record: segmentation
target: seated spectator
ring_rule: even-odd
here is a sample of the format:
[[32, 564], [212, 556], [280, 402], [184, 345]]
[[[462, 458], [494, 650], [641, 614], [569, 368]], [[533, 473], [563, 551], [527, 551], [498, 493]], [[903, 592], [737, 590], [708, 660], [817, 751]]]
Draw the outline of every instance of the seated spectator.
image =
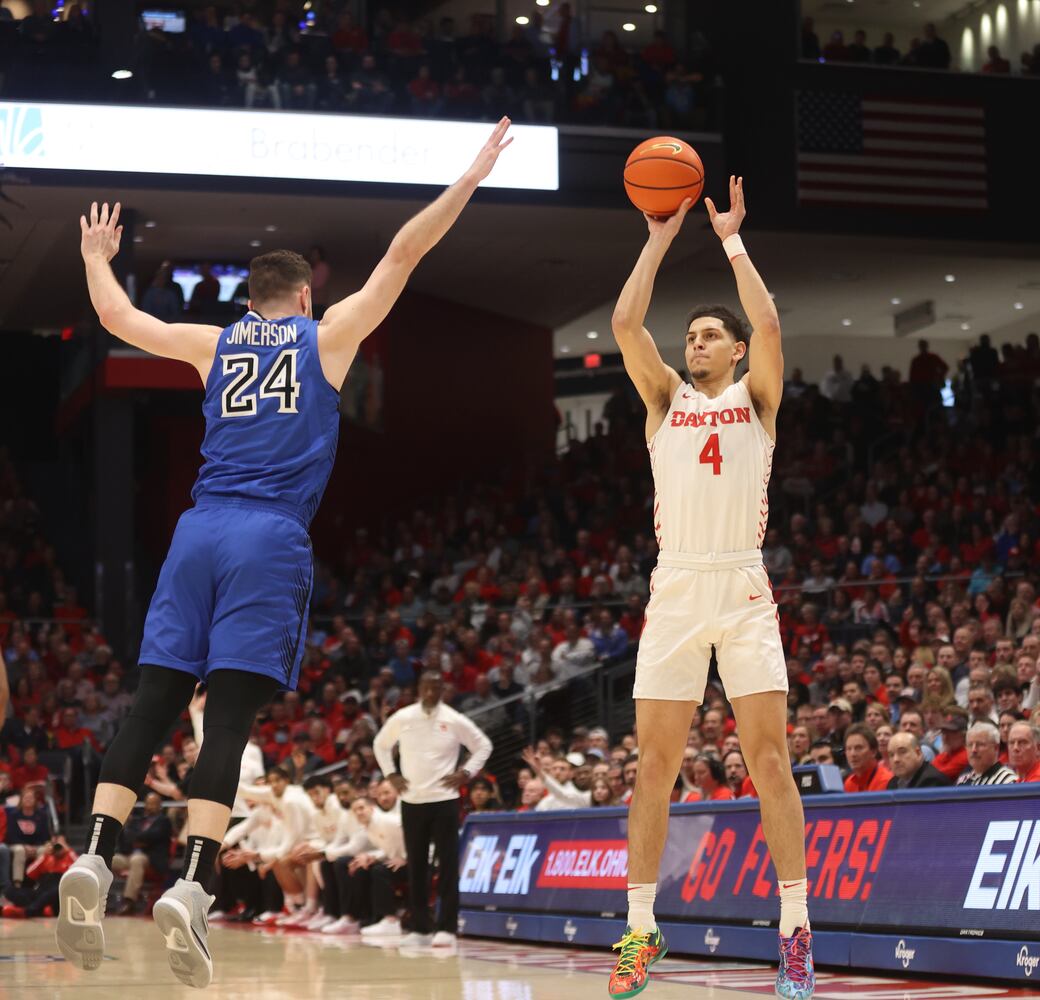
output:
[[692, 765], [692, 776], [696, 788], [683, 797], [683, 802], [732, 800], [735, 796], [733, 792], [727, 785], [726, 772], [721, 761], [714, 755], [702, 753], [696, 756]]
[[866, 32], [861, 29], [855, 32], [853, 42], [848, 45], [846, 49], [846, 60], [850, 62], [867, 63], [871, 62], [871, 52], [866, 43]]
[[845, 788], [847, 792], [881, 791], [886, 789], [893, 776], [891, 772], [881, 761], [878, 737], [870, 727], [862, 723], [850, 725], [845, 735], [845, 754], [850, 770], [845, 782]]
[[200, 281], [193, 287], [189, 305], [190, 310], [197, 313], [211, 310], [219, 300], [221, 287], [219, 281], [212, 272], [212, 265], [206, 261], [200, 267]]
[[368, 53], [363, 55], [360, 67], [350, 78], [350, 91], [347, 101], [348, 107], [353, 110], [378, 114], [387, 112], [393, 104], [393, 96], [386, 79], [377, 67], [376, 60], [372, 54]]
[[468, 795], [462, 810], [464, 817], [473, 814], [478, 814], [498, 811], [501, 807], [501, 802], [495, 799], [495, 788], [487, 779], [477, 778], [470, 783]]
[[180, 319], [183, 311], [183, 303], [181, 294], [172, 279], [172, 267], [169, 261], [164, 261], [157, 270], [149, 286], [142, 297], [140, 306], [141, 310], [165, 322], [175, 322]]
[[525, 762], [546, 790], [545, 796], [538, 801], [535, 807], [538, 812], [589, 807], [591, 800], [590, 789], [580, 790], [573, 781], [575, 767], [583, 767], [585, 761], [581, 754], [562, 755], [555, 758], [547, 769], [531, 747], [524, 749], [522, 756]]
[[333, 863], [341, 900], [345, 900], [346, 913], [360, 925], [363, 937], [383, 938], [400, 936], [401, 930], [398, 912], [397, 893], [406, 887], [408, 878], [403, 833], [400, 818], [394, 814], [382, 812], [370, 798], [358, 797], [350, 807], [361, 829], [354, 839], [341, 850], [348, 851]]
[[405, 19], [399, 19], [387, 37], [386, 50], [389, 57], [389, 69], [396, 79], [408, 79], [414, 76], [420, 61], [425, 53], [422, 37]]
[[894, 789], [928, 787], [946, 787], [953, 784], [952, 780], [937, 769], [924, 758], [921, 745], [914, 734], [904, 731], [893, 735], [889, 740], [888, 749], [889, 765], [893, 775], [887, 786], [890, 790]]
[[6, 834], [4, 843], [6, 859], [0, 863], [0, 868], [7, 869], [9, 860], [10, 882], [17, 886], [25, 879], [27, 866], [36, 860], [44, 846], [50, 841], [51, 831], [47, 812], [33, 787], [27, 787], [20, 793], [17, 806], [6, 807]]
[[494, 120], [503, 115], [516, 116], [518, 101], [517, 94], [508, 83], [505, 70], [502, 66], [496, 66], [491, 70], [489, 83], [483, 88], [481, 96], [484, 116]]
[[419, 116], [435, 116], [440, 114], [443, 106], [440, 84], [432, 78], [429, 65], [425, 64], [419, 66], [417, 75], [408, 85], [408, 91], [410, 96], [412, 113]]
[[874, 49], [873, 56], [873, 62], [877, 65], [891, 66], [899, 64], [901, 58], [899, 50], [894, 47], [894, 37], [892, 33], [885, 33], [881, 45]]
[[[722, 764], [725, 772], [726, 784], [732, 793], [734, 798], [741, 798], [749, 782], [749, 776], [742, 752], [738, 749], [731, 749], [725, 753], [722, 759]], [[808, 747], [807, 732], [806, 734], [806, 750]]]
[[23, 751], [21, 764], [11, 770], [12, 783], [15, 790], [19, 792], [26, 788], [33, 788], [37, 793], [41, 802], [44, 798], [49, 780], [49, 769], [39, 761], [39, 755], [36, 747], [30, 745]]
[[620, 625], [616, 623], [610, 610], [604, 609], [598, 613], [597, 624], [590, 632], [590, 639], [596, 651], [597, 657], [602, 661], [610, 660], [621, 656], [628, 652], [629, 644], [628, 635]]
[[207, 63], [206, 70], [199, 87], [201, 99], [204, 104], [213, 107], [228, 107], [239, 103], [237, 82], [234, 76], [224, 66], [223, 57], [218, 50], [210, 54]]
[[219, 884], [216, 888], [218, 914], [228, 914], [241, 903], [242, 909], [238, 915], [228, 918], [235, 922], [264, 922], [275, 919], [282, 911], [284, 897], [268, 861], [262, 855], [269, 845], [281, 840], [284, 825], [271, 806], [262, 803], [254, 806], [244, 821], [230, 828], [223, 839]]
[[1007, 740], [1009, 765], [1015, 772], [1019, 782], [1040, 782], [1040, 729], [1026, 721], [1020, 721], [1013, 724], [1009, 730]]
[[131, 813], [121, 832], [117, 852], [113, 857], [111, 868], [118, 877], [127, 876], [121, 904], [115, 911], [118, 915], [128, 915], [136, 912], [140, 892], [150, 867], [160, 885], [164, 882], [170, 863], [170, 847], [173, 835], [171, 823], [162, 809], [162, 800], [156, 792], [152, 791], [145, 796], [143, 813]]
[[546, 795], [546, 789], [541, 779], [532, 776], [522, 787], [520, 804], [517, 808], [517, 812], [535, 811], [538, 805]]
[[1016, 772], [999, 761], [1000, 742], [997, 728], [987, 721], [977, 722], [968, 729], [966, 741], [967, 752], [970, 768], [957, 781], [958, 785], [999, 785], [1019, 782]]
[[564, 640], [556, 645], [552, 652], [552, 662], [554, 670], [558, 676], [569, 677], [581, 672], [595, 665], [597, 661], [596, 648], [591, 640], [581, 634], [581, 629], [575, 620], [566, 625]]
[[61, 878], [78, 856], [69, 849], [63, 838], [56, 838], [44, 846], [26, 872], [24, 879], [20, 884], [7, 886], [3, 892], [9, 902], [2, 908], [2, 916], [6, 918], [32, 918], [40, 916], [56, 916], [58, 908], [58, 886]]
[[946, 706], [945, 712], [937, 726], [942, 738], [942, 750], [933, 761], [934, 766], [952, 780], [956, 781], [968, 766], [968, 758], [965, 743], [965, 736], [968, 726], [968, 712], [958, 706]]
[[248, 12], [244, 12], [236, 23], [227, 33], [227, 45], [233, 50], [240, 50], [256, 54], [260, 53], [265, 47], [265, 37], [263, 32], [257, 25], [254, 15]]
[[521, 93], [524, 119], [530, 122], [552, 123], [556, 120], [555, 99], [555, 92], [544, 71], [534, 66], [529, 66], [525, 71], [523, 85]]
[[281, 107], [290, 110], [312, 110], [316, 101], [317, 87], [310, 72], [303, 64], [299, 50], [292, 49], [286, 52], [283, 64], [278, 73], [277, 84], [280, 93]]

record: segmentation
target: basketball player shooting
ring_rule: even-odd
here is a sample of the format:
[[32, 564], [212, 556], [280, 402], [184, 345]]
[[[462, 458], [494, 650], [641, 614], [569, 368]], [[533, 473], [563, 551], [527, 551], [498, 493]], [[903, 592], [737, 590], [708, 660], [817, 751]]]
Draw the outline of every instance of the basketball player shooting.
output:
[[[730, 211], [720, 212], [706, 199], [710, 221], [733, 267], [741, 303], [753, 329], [750, 336], [736, 314], [721, 306], [699, 306], [690, 313], [685, 332], [685, 361], [693, 384], [688, 384], [663, 361], [644, 323], [657, 271], [693, 202], [689, 199], [667, 220], [646, 215], [649, 237], [616, 305], [611, 324], [628, 372], [647, 408], [646, 435], [655, 485], [654, 524], [660, 551], [638, 653], [634, 691], [639, 748], [638, 774], [629, 815], [628, 923], [608, 988], [612, 998], [633, 998], [646, 987], [650, 968], [668, 949], [654, 916], [656, 882], [667, 833], [669, 804], [695, 708], [703, 701], [712, 649], [733, 710], [747, 767], [759, 795], [763, 829], [778, 876], [780, 899], [780, 964], [775, 993], [786, 1000], [806, 1000], [813, 995], [814, 977], [806, 899], [803, 810], [791, 769], [787, 744], [787, 672], [775, 606], [760, 552], [768, 516], [767, 494], [783, 380], [781, 334], [777, 311], [738, 234], [745, 212], [742, 178], [730, 178]], [[735, 381], [736, 367], [748, 355], [749, 372]]]
[[200, 680], [207, 684], [203, 742], [189, 787], [186, 854], [181, 876], [156, 904], [152, 915], [164, 938], [171, 970], [183, 984], [204, 988], [213, 977], [206, 915], [213, 899], [205, 889], [227, 827], [238, 783], [241, 757], [256, 713], [279, 690], [296, 689], [314, 571], [308, 530], [334, 463], [339, 424], [339, 392], [360, 344], [386, 317], [418, 263], [446, 234], [509, 142], [509, 118], [502, 119], [464, 176], [401, 229], [363, 287], [328, 309], [320, 323], [312, 318], [311, 268], [302, 256], [287, 250], [272, 251], [250, 261], [248, 314], [229, 327], [163, 322], [133, 307], [109, 266], [120, 245], [119, 207], [93, 204], [88, 217], [81, 217], [81, 246], [91, 301], [103, 326], [118, 338], [148, 353], [192, 364], [205, 387], [203, 464], [193, 491], [194, 506], [180, 518], [148, 612], [140, 655], [141, 679], [131, 710], [103, 760], [84, 852], [61, 879], [57, 945], [66, 959], [81, 969], [98, 969], [104, 953], [102, 920], [112, 879], [111, 864], [119, 833], [136, 800], [155, 748], [188, 705]]

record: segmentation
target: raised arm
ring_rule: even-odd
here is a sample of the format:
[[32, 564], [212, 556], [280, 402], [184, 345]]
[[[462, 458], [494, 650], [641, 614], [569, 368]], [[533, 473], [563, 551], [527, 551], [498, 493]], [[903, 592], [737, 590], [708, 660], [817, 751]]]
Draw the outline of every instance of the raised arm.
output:
[[672, 396], [681, 381], [678, 373], [665, 364], [651, 335], [644, 324], [658, 270], [692, 203], [689, 198], [682, 203], [676, 214], [663, 220], [645, 214], [649, 232], [648, 238], [632, 272], [622, 289], [612, 317], [612, 330], [622, 353], [625, 367], [647, 409], [647, 438], [651, 437], [663, 419]]
[[713, 228], [723, 243], [735, 275], [741, 304], [752, 326], [749, 350], [749, 371], [744, 378], [759, 417], [770, 434], [775, 438], [775, 418], [782, 396], [784, 366], [778, 313], [764, 282], [752, 263], [738, 235], [745, 213], [742, 178], [730, 177], [731, 208], [727, 213], [719, 213], [711, 199], [706, 199], [706, 206]]
[[112, 271], [110, 261], [118, 253], [122, 230], [118, 223], [121, 205], [117, 201], [110, 214], [108, 203], [104, 203], [99, 211], [97, 202], [92, 202], [89, 220], [81, 215], [81, 251], [84, 261], [90, 298], [102, 326], [119, 339], [151, 354], [192, 364], [206, 383], [221, 328], [214, 326], [185, 323], [168, 324], [134, 307]]
[[359, 345], [385, 318], [405, 287], [408, 279], [423, 256], [433, 248], [451, 228], [481, 181], [489, 175], [500, 154], [513, 140], [505, 137], [511, 123], [509, 118], [502, 118], [466, 173], [425, 209], [406, 223], [394, 237], [386, 253], [362, 288], [331, 306], [326, 312], [318, 328], [319, 347], [324, 374], [332, 385], [339, 387], [345, 378]]

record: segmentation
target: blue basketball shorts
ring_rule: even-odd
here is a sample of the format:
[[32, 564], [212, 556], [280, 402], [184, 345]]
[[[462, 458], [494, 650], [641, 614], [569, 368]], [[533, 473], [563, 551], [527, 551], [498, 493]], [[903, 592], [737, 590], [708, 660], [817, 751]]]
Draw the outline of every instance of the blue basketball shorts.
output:
[[204, 681], [211, 670], [236, 669], [274, 677], [284, 689], [295, 690], [303, 654], [313, 575], [311, 540], [303, 523], [280, 509], [243, 500], [205, 499], [180, 517], [147, 614], [139, 662], [186, 671]]

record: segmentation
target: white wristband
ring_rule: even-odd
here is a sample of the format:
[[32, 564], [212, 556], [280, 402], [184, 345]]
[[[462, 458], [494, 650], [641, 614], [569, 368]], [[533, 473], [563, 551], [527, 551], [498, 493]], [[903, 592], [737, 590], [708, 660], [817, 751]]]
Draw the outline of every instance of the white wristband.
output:
[[739, 234], [732, 234], [724, 239], [722, 243], [723, 248], [731, 262], [738, 256], [747, 254], [741, 238]]

